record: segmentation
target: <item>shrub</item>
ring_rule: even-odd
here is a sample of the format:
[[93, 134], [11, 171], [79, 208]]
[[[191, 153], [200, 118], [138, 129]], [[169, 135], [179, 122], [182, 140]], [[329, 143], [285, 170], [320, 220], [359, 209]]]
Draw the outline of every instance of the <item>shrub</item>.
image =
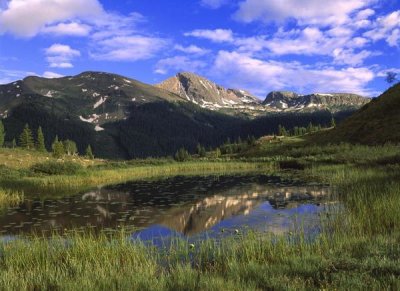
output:
[[31, 166], [31, 170], [35, 173], [45, 174], [50, 175], [73, 175], [83, 170], [83, 168], [80, 164], [68, 161], [66, 162], [46, 161], [48, 162], [38, 163]]

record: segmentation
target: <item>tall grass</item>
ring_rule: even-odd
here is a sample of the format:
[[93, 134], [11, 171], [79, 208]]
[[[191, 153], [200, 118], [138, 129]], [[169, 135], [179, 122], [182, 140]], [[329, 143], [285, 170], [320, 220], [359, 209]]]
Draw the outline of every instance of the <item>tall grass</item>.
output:
[[225, 173], [236, 173], [246, 171], [263, 171], [276, 169], [274, 163], [255, 163], [231, 161], [232, 162], [220, 162], [190, 162], [143, 166], [112, 169], [89, 169], [74, 175], [29, 176], [18, 177], [17, 179], [6, 179], [0, 180], [0, 185], [11, 188], [21, 188], [33, 191], [62, 192], [68, 192], [95, 186], [121, 182], [123, 181], [147, 178], [176, 175], [191, 175]]
[[[288, 148], [279, 154], [266, 157], [269, 161], [290, 159], [307, 165], [304, 170], [296, 172], [305, 179], [332, 184], [337, 190], [340, 207], [321, 217], [324, 231], [315, 239], [311, 240], [302, 233], [294, 233], [287, 236], [276, 236], [268, 234], [252, 233], [225, 238], [220, 241], [210, 240], [196, 243], [193, 247], [184, 241], [178, 241], [163, 250], [130, 241], [128, 233], [124, 230], [109, 236], [102, 234], [96, 236], [89, 233], [72, 233], [61, 236], [55, 235], [50, 239], [35, 237], [17, 241], [0, 243], [0, 286], [5, 289], [18, 290], [50, 289], [121, 290], [304, 290], [312, 289], [377, 290], [400, 290], [400, 166], [393, 157], [398, 156], [398, 146], [370, 147], [339, 145], [321, 149], [313, 148], [296, 149]], [[94, 182], [158, 175], [207, 171], [224, 171], [269, 168], [275, 163], [188, 163], [109, 170], [101, 169], [78, 177], [78, 182], [67, 182], [77, 176], [29, 177], [36, 183], [72, 185], [85, 184], [85, 178]], [[344, 160], [332, 161], [341, 156]]]
[[22, 191], [18, 191], [6, 189], [1, 189], [0, 187], [0, 209], [5, 208], [11, 206], [15, 206], [22, 202], [24, 198], [24, 195]]

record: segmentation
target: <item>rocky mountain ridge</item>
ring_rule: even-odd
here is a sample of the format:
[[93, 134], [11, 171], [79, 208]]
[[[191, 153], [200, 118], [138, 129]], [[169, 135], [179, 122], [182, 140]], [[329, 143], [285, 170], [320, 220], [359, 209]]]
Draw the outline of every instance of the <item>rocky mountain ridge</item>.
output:
[[301, 95], [294, 92], [286, 91], [274, 91], [269, 93], [262, 103], [263, 105], [282, 110], [293, 110], [320, 109], [337, 110], [348, 107], [358, 108], [368, 103], [371, 99], [356, 94], [346, 93], [314, 93], [305, 95]]
[[259, 104], [259, 99], [248, 92], [244, 90], [227, 89], [205, 78], [189, 72], [182, 72], [173, 77], [170, 78], [155, 86], [166, 90], [176, 94], [204, 108], [215, 109], [226, 107], [234, 107], [235, 105], [254, 104]]
[[[234, 139], [251, 135], [258, 136], [276, 133], [279, 124], [289, 127], [295, 123], [299, 126], [306, 126], [311, 122], [323, 125], [329, 123], [332, 117], [332, 113], [317, 107], [296, 109], [295, 114], [288, 110], [266, 105], [249, 93], [242, 90], [226, 89], [193, 74], [187, 74], [170, 82], [177, 87], [191, 88], [174, 92], [166, 89], [142, 83], [136, 80], [113, 74], [97, 72], [85, 72], [78, 75], [52, 79], [37, 77], [30, 77], [5, 85], [0, 85], [0, 116], [3, 120], [6, 133], [6, 145], [10, 145], [15, 138], [17, 142], [26, 123], [35, 133], [40, 125], [45, 135], [46, 147], [51, 150], [51, 144], [57, 135], [60, 140], [70, 139], [75, 141], [81, 154], [90, 143], [96, 156], [107, 158], [129, 159], [137, 157], [173, 155], [179, 148], [184, 147], [193, 153], [198, 143], [214, 147], [223, 143], [228, 138]], [[284, 114], [267, 114], [270, 112], [284, 112]]]
[[269, 93], [263, 102], [247, 91], [238, 89], [227, 89], [205, 78], [192, 73], [182, 72], [154, 86], [164, 89], [200, 106], [211, 110], [224, 111], [230, 110], [234, 112], [246, 113], [249, 115], [257, 116], [269, 112], [294, 111], [307, 111], [324, 110], [339, 111], [349, 108], [353, 109], [361, 107], [370, 101], [370, 99], [356, 94], [346, 93], [315, 93], [304, 95], [288, 91], [274, 91]]

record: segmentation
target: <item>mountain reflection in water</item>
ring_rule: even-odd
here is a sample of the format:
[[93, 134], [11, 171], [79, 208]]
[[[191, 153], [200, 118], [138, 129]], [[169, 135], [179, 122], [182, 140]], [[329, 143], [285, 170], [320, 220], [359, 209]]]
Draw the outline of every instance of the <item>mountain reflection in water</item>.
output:
[[306, 221], [318, 223], [318, 213], [324, 210], [324, 205], [331, 193], [331, 188], [323, 186], [308, 186], [298, 182], [285, 181], [276, 176], [252, 175], [253, 176], [187, 177], [177, 177], [159, 180], [131, 182], [95, 189], [86, 193], [60, 199], [42, 200], [38, 197], [27, 199], [18, 207], [12, 208], [0, 216], [0, 232], [4, 235], [23, 233], [40, 232], [50, 233], [54, 230], [61, 231], [79, 228], [91, 228], [97, 230], [117, 229], [119, 227], [134, 227], [140, 229], [137, 234], [146, 236], [146, 231], [151, 233], [166, 232], [165, 228], [173, 233], [186, 236], [193, 236], [218, 228], [232, 228], [247, 227], [278, 233], [287, 232], [289, 221], [293, 222], [293, 216], [304, 215]]

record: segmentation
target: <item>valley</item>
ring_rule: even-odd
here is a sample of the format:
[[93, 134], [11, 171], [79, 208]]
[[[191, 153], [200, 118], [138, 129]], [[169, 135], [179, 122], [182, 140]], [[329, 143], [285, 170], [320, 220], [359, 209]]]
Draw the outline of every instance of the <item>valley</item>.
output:
[[[6, 273], [0, 277], [0, 285], [15, 289], [49, 286], [47, 282], [61, 286], [84, 286], [91, 290], [110, 283], [110, 276], [122, 286], [153, 289], [170, 287], [174, 288], [228, 284], [244, 289], [252, 285], [254, 289], [295, 288], [363, 288], [367, 279], [369, 286], [384, 288], [398, 284], [398, 226], [400, 148], [396, 143], [396, 132], [373, 127], [384, 117], [389, 128], [397, 128], [396, 109], [400, 84], [395, 85], [373, 101], [351, 94], [314, 94], [302, 96], [292, 92], [271, 92], [263, 102], [248, 93], [223, 88], [192, 74], [182, 74], [155, 87], [111, 74], [85, 73], [77, 76], [50, 80], [31, 77], [11, 85], [26, 92], [2, 103], [4, 127], [0, 127], [6, 146], [0, 150], [0, 234], [15, 243], [4, 244]], [[251, 116], [243, 111], [232, 115], [237, 106], [263, 108], [263, 115]], [[105, 265], [112, 269], [103, 280], [95, 280], [107, 257]], [[43, 254], [41, 263], [35, 262], [38, 254], [50, 248], [54, 251]], [[17, 274], [29, 272], [35, 275], [16, 280]], [[358, 124], [371, 124], [368, 136]], [[158, 281], [151, 280], [147, 275], [161, 272]], [[36, 131], [39, 126], [44, 129], [41, 142]], [[264, 280], [265, 273], [274, 275], [274, 280]], [[105, 247], [111, 242], [114, 246], [111, 254]], [[52, 266], [53, 271], [41, 269], [43, 265]], [[18, 137], [17, 130], [24, 127], [24, 134]], [[198, 83], [209, 91], [196, 90]], [[178, 275], [186, 280], [177, 286]], [[137, 273], [134, 281], [130, 275], [133, 269]], [[72, 243], [70, 248], [64, 248], [64, 242]], [[360, 244], [367, 253], [359, 252]], [[169, 86], [179, 90], [164, 90]], [[80, 273], [70, 277], [79, 268]], [[55, 257], [65, 257], [62, 262]], [[57, 274], [57, 280], [49, 279]]]

